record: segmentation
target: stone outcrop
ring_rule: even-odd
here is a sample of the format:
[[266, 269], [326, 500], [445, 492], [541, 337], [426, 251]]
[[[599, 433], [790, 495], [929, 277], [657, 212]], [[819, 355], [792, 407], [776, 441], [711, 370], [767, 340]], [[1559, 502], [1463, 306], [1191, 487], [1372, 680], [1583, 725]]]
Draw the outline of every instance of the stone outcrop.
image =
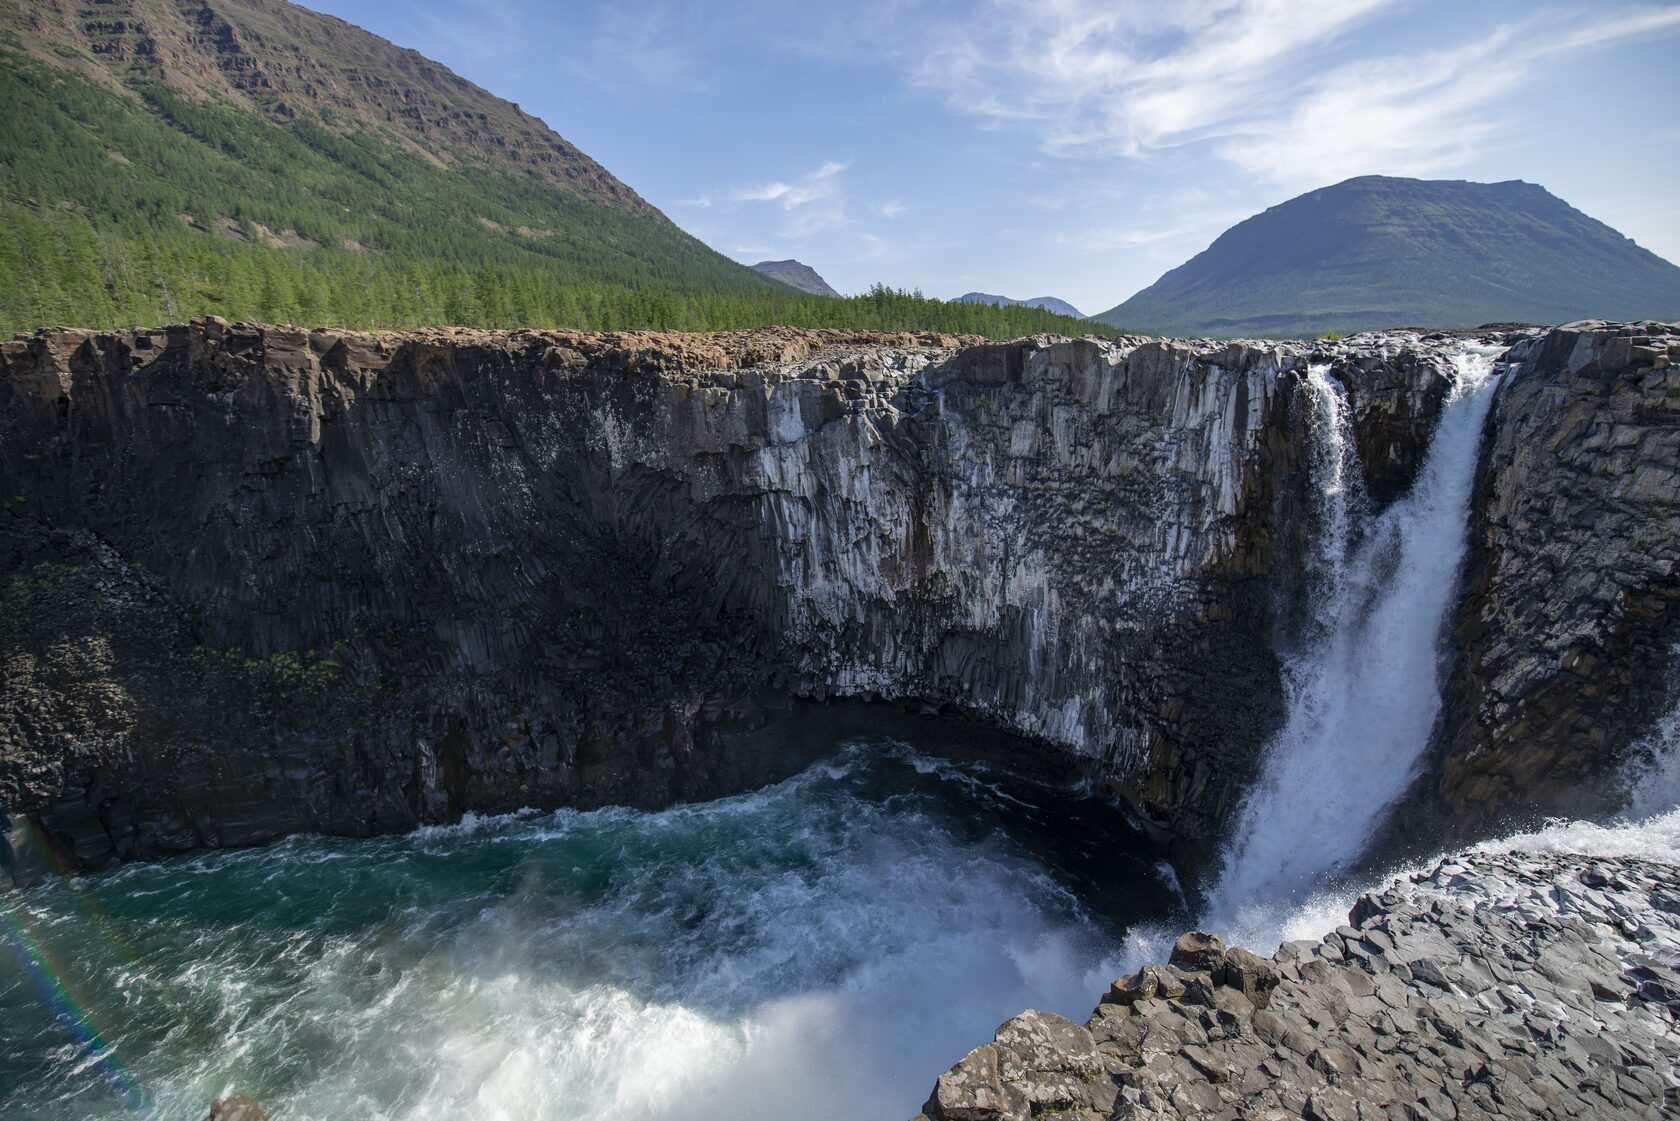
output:
[[1151, 967], [1118, 980], [1084, 1026], [1040, 1011], [1017, 1016], [939, 1079], [919, 1121], [1022, 1121], [1043, 1115], [1074, 1119], [1307, 1118], [1313, 1121], [1427, 1121], [1478, 1118], [1672, 1117], [1680, 1107], [1680, 872], [1665, 863], [1575, 856], [1471, 853], [1358, 900], [1344, 925], [1321, 941], [1288, 943], [1269, 961], [1198, 932], [1181, 938], [1167, 967]]
[[815, 724], [801, 707], [860, 699], [961, 716], [1020, 736], [1033, 757], [1077, 760], [1145, 819], [1180, 837], [1212, 837], [1282, 713], [1275, 636], [1299, 596], [1314, 526], [1307, 363], [1323, 361], [1346, 386], [1372, 495], [1396, 494], [1418, 462], [1445, 389], [1452, 339], [1399, 335], [1338, 343], [1240, 344], [1039, 339], [992, 345], [946, 337], [773, 330], [711, 336], [435, 331], [396, 336], [228, 325], [215, 320], [156, 332], [40, 332], [0, 347], [0, 657], [0, 802], [81, 865], [197, 847], [259, 843], [300, 829], [358, 835], [528, 805], [656, 804], [738, 788], [800, 763]]
[[267, 1121], [266, 1115], [254, 1100], [246, 1096], [240, 1096], [214, 1100], [205, 1121]]
[[1501, 819], [1523, 812], [1592, 814], [1607, 809], [1601, 777], [1674, 701], [1674, 645], [1680, 635], [1680, 329], [1672, 324], [1611, 325], [1593, 322], [1572, 325], [1517, 342], [1491, 415], [1474, 502], [1464, 596], [1447, 648], [1452, 658], [1443, 691], [1443, 713], [1424, 802], [1441, 810], [1443, 827], [1462, 837], [1483, 835]]

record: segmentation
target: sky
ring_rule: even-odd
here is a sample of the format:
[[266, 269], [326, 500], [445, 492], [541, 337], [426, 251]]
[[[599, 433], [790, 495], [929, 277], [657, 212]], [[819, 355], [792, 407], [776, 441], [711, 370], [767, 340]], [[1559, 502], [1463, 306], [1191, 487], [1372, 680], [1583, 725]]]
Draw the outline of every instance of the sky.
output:
[[1680, 98], [1674, 82], [1680, 3], [1538, 3], [1495, 0], [882, 0], [616, 0], [305, 0], [430, 57], [538, 116], [703, 241], [743, 263], [797, 257], [848, 294], [880, 281], [946, 298], [976, 289], [1017, 298], [1057, 295], [1091, 315], [1112, 307], [1202, 249], [1233, 223], [1313, 188], [1363, 174], [1535, 182], [1671, 261], [1680, 261]]

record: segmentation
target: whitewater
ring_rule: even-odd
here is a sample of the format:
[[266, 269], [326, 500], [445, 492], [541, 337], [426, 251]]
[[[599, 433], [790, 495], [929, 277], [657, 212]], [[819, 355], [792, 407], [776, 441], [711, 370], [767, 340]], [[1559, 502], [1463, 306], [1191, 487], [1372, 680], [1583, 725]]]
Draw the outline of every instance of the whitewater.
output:
[[[1082, 1019], [1109, 980], [1164, 953], [1176, 932], [1198, 924], [1261, 952], [1336, 927], [1359, 892], [1416, 869], [1351, 872], [1418, 770], [1439, 707], [1439, 634], [1462, 566], [1478, 441], [1498, 383], [1497, 347], [1466, 343], [1456, 359], [1456, 380], [1411, 493], [1379, 514], [1363, 496], [1344, 394], [1327, 367], [1310, 368], [1317, 502], [1312, 609], [1287, 655], [1288, 712], [1210, 878], [1186, 897], [1142, 841], [1115, 824], [1106, 833], [1059, 794], [888, 740], [858, 741], [792, 779], [746, 795], [655, 812], [619, 809], [483, 818], [373, 841], [304, 837], [259, 850], [213, 853], [47, 882], [0, 901], [0, 1104], [7, 1114], [52, 1121], [143, 1116], [198, 1121], [214, 1097], [247, 1093], [287, 1121], [502, 1119], [904, 1118], [917, 1112], [938, 1072], [1029, 1006]], [[1561, 822], [1480, 846], [1486, 851], [1560, 851], [1680, 861], [1680, 709], [1633, 754], [1625, 813], [1605, 822]]]
[[[1377, 873], [1352, 871], [1418, 774], [1439, 707], [1441, 629], [1456, 592], [1467, 546], [1471, 491], [1482, 432], [1499, 383], [1500, 346], [1471, 341], [1454, 356], [1455, 377], [1417, 480], [1408, 494], [1375, 516], [1358, 485], [1359, 466], [1343, 391], [1322, 366], [1308, 369], [1316, 416], [1313, 468], [1320, 526], [1312, 615], [1286, 666], [1289, 716], [1266, 751], [1259, 780], [1244, 800], [1197, 915], [1199, 925], [1267, 954], [1289, 940], [1316, 939], [1342, 923], [1360, 893], [1427, 871], [1435, 859]], [[1483, 843], [1475, 851], [1627, 856], [1680, 865], [1680, 708], [1680, 701], [1646, 739], [1630, 749], [1622, 777], [1624, 810], [1607, 821], [1549, 821], [1544, 828]], [[1130, 934], [1128, 960], [1140, 962], [1164, 958], [1171, 933], [1145, 925]]]
[[[272, 1116], [293, 1121], [698, 1118], [902, 1118], [917, 1111], [933, 1076], [1004, 1019], [1030, 1004], [1078, 1012], [1107, 981], [1124, 917], [1094, 914], [1078, 866], [1054, 867], [1051, 854], [1070, 847], [1057, 830], [1069, 814], [975, 765], [956, 765], [891, 741], [859, 742], [794, 778], [748, 795], [650, 813], [626, 809], [511, 815], [374, 840], [301, 838], [259, 850], [207, 854], [44, 884], [5, 901], [14, 960], [24, 938], [46, 949], [43, 985], [64, 978], [100, 1041], [79, 1046], [17, 970], [0, 974], [0, 1086], [33, 1118], [201, 1117], [212, 1098], [233, 1093], [255, 1096]], [[1136, 918], [1164, 919], [1177, 897], [1124, 835], [1104, 855]]]
[[1359, 471], [1343, 391], [1318, 367], [1308, 371], [1316, 409], [1314, 477], [1321, 509], [1310, 623], [1296, 653], [1285, 663], [1290, 715], [1265, 754], [1262, 775], [1240, 808], [1217, 882], [1210, 894], [1205, 921], [1264, 940], [1266, 928], [1361, 855], [1382, 815], [1415, 777], [1440, 704], [1437, 664], [1440, 633], [1466, 549], [1470, 498], [1481, 432], [1499, 380], [1493, 373], [1500, 347], [1467, 344], [1455, 357], [1455, 378], [1417, 478], [1409, 493], [1373, 518], [1357, 484]]

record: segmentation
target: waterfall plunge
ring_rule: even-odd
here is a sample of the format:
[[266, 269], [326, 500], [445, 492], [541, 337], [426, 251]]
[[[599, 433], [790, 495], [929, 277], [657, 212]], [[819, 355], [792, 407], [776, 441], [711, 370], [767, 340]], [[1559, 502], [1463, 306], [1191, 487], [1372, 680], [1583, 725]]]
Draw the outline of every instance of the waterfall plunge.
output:
[[1322, 505], [1311, 618], [1301, 651], [1288, 660], [1289, 716], [1267, 750], [1260, 779], [1239, 810], [1220, 875], [1210, 894], [1206, 917], [1233, 931], [1271, 932], [1280, 916], [1332, 883], [1340, 867], [1360, 856], [1390, 806], [1412, 780], [1440, 705], [1437, 666], [1439, 633], [1466, 546], [1468, 510], [1481, 431], [1497, 379], [1491, 376], [1498, 348], [1468, 344], [1455, 358], [1456, 380], [1412, 492], [1378, 516], [1368, 517], [1361, 500], [1347, 411], [1339, 389], [1319, 367], [1308, 373], [1317, 417], [1313, 474]]

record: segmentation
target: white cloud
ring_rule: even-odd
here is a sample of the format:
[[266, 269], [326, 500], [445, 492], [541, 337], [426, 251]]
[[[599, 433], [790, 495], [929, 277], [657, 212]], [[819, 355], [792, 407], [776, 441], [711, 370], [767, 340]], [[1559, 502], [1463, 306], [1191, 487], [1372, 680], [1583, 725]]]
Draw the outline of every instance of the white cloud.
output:
[[1623, 40], [1680, 30], [1680, 5], [1542, 11], [1519, 23], [1495, 27], [1473, 42], [1414, 54], [1384, 53], [1382, 40], [1357, 40], [1353, 33], [1402, 6], [1401, 0], [1193, 0], [1171, 5], [1131, 0], [994, 0], [982, 14], [944, 28], [939, 43], [913, 70], [917, 83], [942, 92], [951, 106], [996, 125], [1033, 128], [1045, 150], [1064, 157], [1121, 156], [1151, 161], [1175, 149], [1201, 144], [1249, 174], [1277, 183], [1324, 182], [1368, 172], [1425, 174], [1464, 164], [1507, 124], [1514, 90], [1545, 77], [1544, 62]]
[[1499, 27], [1477, 41], [1455, 48], [1421, 54], [1346, 63], [1305, 84], [1299, 97], [1283, 112], [1236, 129], [1215, 148], [1219, 156], [1256, 175], [1281, 183], [1325, 183], [1368, 172], [1427, 175], [1467, 164], [1478, 153], [1496, 145], [1520, 108], [1512, 95], [1570, 55], [1632, 37], [1680, 29], [1680, 7], [1595, 20], [1590, 26], [1572, 29], [1552, 20]]
[[1049, 150], [1064, 154], [1119, 154], [1132, 156], [1190, 141], [1252, 113], [1256, 105], [1284, 96], [1276, 75], [1304, 64], [1397, 0], [1190, 0], [1175, 5], [1129, 0], [995, 0], [985, 14], [950, 27], [914, 73], [920, 84], [944, 91], [953, 105], [983, 117], [1037, 123]]
[[842, 176], [848, 165], [838, 161], [827, 161], [800, 178], [790, 181], [777, 180], [733, 187], [715, 194], [689, 200], [685, 205], [707, 208], [716, 206], [733, 208], [746, 204], [773, 204], [786, 214], [778, 232], [785, 239], [798, 239], [849, 223], [847, 199]]

